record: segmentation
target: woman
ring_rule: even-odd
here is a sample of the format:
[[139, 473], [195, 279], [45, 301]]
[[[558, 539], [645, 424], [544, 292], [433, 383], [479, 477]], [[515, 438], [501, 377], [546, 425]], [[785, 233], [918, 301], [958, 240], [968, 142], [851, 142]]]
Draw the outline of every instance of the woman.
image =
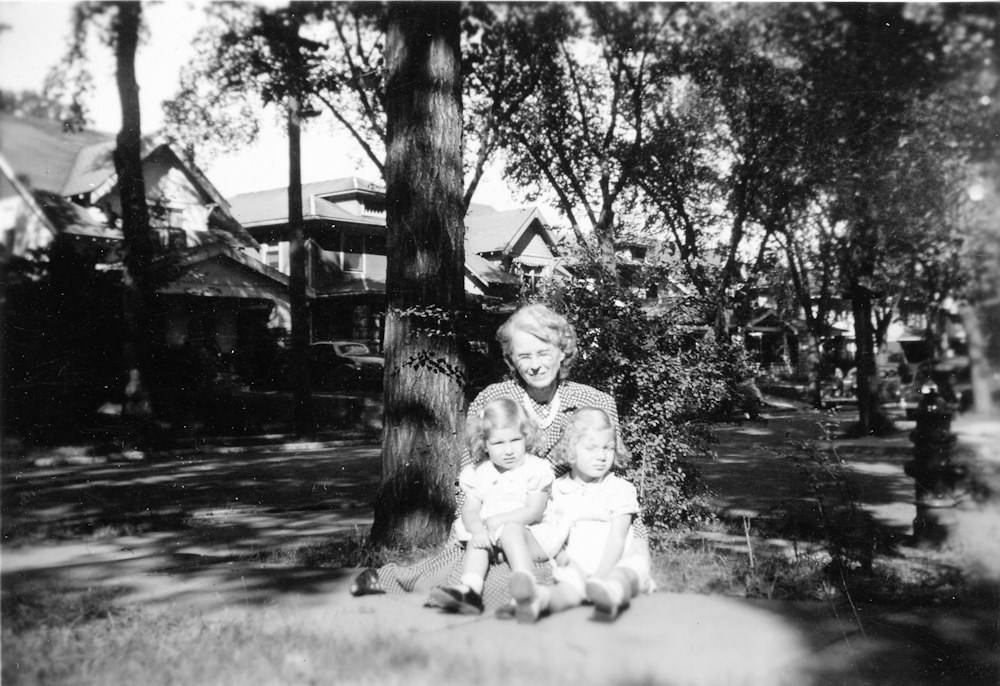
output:
[[[557, 445], [570, 418], [577, 409], [587, 406], [604, 410], [618, 429], [618, 413], [612, 396], [589, 386], [566, 379], [578, 353], [575, 331], [565, 318], [541, 303], [520, 307], [498, 330], [497, 338], [501, 345], [505, 361], [513, 373], [513, 378], [488, 386], [470, 403], [467, 416], [476, 418], [488, 402], [506, 397], [520, 403], [537, 426], [539, 434], [533, 453], [551, 462], [553, 448]], [[458, 545], [449, 545], [438, 555], [410, 566], [389, 564], [378, 570], [365, 570], [354, 581], [350, 591], [356, 595], [374, 592], [398, 594], [427, 591], [441, 584], [456, 583], [461, 574], [462, 550]], [[490, 568], [483, 594], [484, 605], [488, 608], [504, 606], [509, 598], [507, 587], [509, 569], [504, 565], [495, 565]], [[547, 582], [552, 578], [549, 564], [537, 564], [535, 570], [540, 582]], [[474, 462], [467, 449], [463, 454], [461, 468]], [[637, 531], [639, 538], [646, 540], [645, 528], [640, 526]], [[556, 475], [565, 473], [567, 466], [557, 465]]]

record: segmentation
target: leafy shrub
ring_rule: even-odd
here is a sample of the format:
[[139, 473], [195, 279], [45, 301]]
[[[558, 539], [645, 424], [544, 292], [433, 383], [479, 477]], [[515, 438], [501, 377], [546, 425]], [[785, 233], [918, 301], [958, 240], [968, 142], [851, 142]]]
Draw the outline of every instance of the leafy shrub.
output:
[[711, 457], [710, 421], [730, 413], [742, 400], [741, 382], [755, 372], [741, 345], [707, 336], [684, 302], [668, 310], [647, 310], [626, 278], [616, 283], [597, 268], [584, 269], [584, 275], [564, 282], [546, 292], [548, 303], [568, 317], [578, 333], [580, 354], [573, 371], [573, 378], [608, 392], [616, 399], [624, 437], [633, 457], [624, 475], [636, 485], [643, 503], [644, 519], [653, 535], [676, 526], [693, 524], [710, 518], [696, 464], [698, 460]]

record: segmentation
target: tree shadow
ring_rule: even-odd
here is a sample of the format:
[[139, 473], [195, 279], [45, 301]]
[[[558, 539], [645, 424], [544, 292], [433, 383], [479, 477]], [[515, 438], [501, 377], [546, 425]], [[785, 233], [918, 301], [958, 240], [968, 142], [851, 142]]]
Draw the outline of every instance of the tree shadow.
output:
[[[126, 589], [123, 596], [153, 603], [176, 603], [194, 595], [211, 596], [218, 605], [270, 603], [275, 593], [323, 593], [344, 581], [346, 572], [328, 565], [357, 552], [359, 538], [367, 531], [380, 468], [379, 447], [367, 446], [308, 453], [256, 452], [218, 455], [162, 456], [141, 461], [37, 469], [29, 463], [4, 460], [0, 509], [4, 547], [3, 587], [9, 598], [26, 598], [57, 586], [69, 590], [99, 585]], [[336, 546], [302, 563], [297, 549]]]
[[805, 661], [804, 670], [813, 684], [853, 684], [886, 683], [978, 685], [989, 686], [1000, 682], [1000, 626], [996, 623], [1000, 604], [1000, 589], [994, 581], [972, 587], [950, 602], [932, 606], [888, 606], [857, 601], [854, 607], [844, 602], [831, 607], [821, 616], [805, 610], [816, 604], [801, 604], [802, 611], [796, 611], [797, 604], [761, 604], [762, 608], [779, 613], [784, 621], [797, 629], [801, 637], [810, 643], [813, 651]]
[[819, 483], [809, 478], [817, 469], [804, 463], [808, 456], [801, 446], [808, 441], [816, 446], [816, 452], [837, 465], [842, 460], [842, 474], [858, 505], [873, 516], [875, 520], [893, 538], [898, 539], [908, 534], [914, 513], [914, 483], [902, 468], [911, 455], [908, 447], [899, 445], [899, 441], [846, 446], [825, 439], [828, 429], [820, 426], [823, 415], [801, 417], [767, 425], [723, 427], [716, 432], [720, 438], [715, 460], [699, 464], [699, 470], [712, 495], [711, 499], [721, 513], [767, 519], [779, 519], [788, 511], [788, 503], [816, 504], [817, 488], [829, 484], [831, 477], [820, 478]]

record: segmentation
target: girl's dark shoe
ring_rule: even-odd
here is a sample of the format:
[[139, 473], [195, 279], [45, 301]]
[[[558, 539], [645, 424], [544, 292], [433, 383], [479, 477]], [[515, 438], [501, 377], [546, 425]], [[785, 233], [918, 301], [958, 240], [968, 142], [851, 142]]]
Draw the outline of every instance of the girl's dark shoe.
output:
[[372, 568], [368, 568], [359, 573], [352, 583], [349, 589], [350, 593], [354, 596], [359, 596], [368, 594], [385, 593], [380, 585], [377, 571]]
[[484, 607], [481, 595], [466, 587], [446, 586], [439, 586], [430, 591], [430, 599], [447, 611], [468, 615], [477, 615], [483, 613]]

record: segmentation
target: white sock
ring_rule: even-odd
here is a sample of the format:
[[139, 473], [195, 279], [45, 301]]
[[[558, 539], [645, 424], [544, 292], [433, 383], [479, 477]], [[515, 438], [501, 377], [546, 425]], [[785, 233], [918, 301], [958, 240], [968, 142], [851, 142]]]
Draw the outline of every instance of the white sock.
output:
[[622, 606], [628, 606], [630, 599], [630, 594], [620, 582], [616, 581], [609, 581], [608, 586], [613, 589], [618, 599], [618, 604]]
[[[629, 599], [622, 585], [618, 581], [598, 579], [595, 578], [588, 581], [588, 585], [592, 587], [597, 587], [603, 590], [603, 594], [612, 605], [621, 606], [628, 605]], [[587, 598], [592, 602], [595, 600], [588, 588]]]
[[466, 586], [471, 590], [478, 594], [482, 593], [484, 582], [484, 577], [475, 574], [468, 573], [461, 575], [460, 582], [461, 584]]
[[545, 611], [550, 605], [551, 596], [549, 588], [543, 585], [538, 585], [536, 593], [536, 598], [538, 599], [540, 611]]

